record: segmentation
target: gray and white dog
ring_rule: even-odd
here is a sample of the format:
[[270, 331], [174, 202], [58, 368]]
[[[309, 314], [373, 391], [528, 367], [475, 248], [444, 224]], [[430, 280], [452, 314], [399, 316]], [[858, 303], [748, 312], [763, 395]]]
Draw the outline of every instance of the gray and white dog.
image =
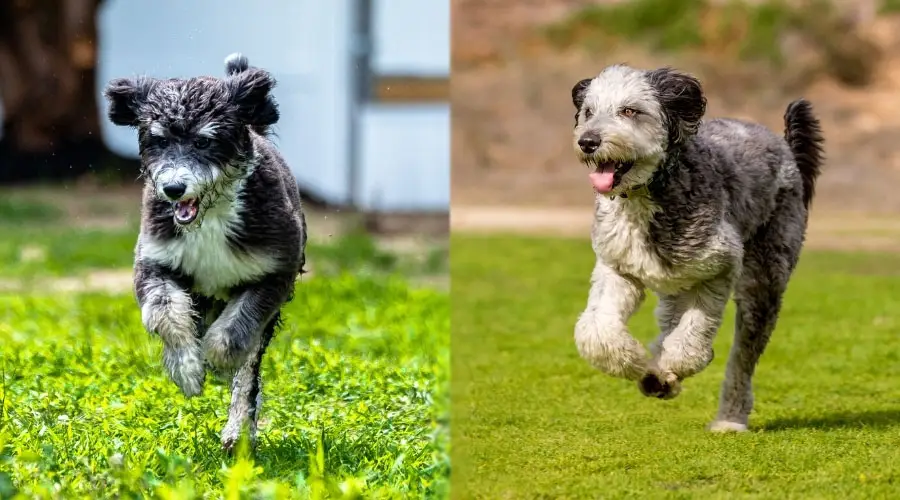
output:
[[265, 70], [250, 67], [246, 57], [234, 53], [226, 59], [226, 76], [179, 79], [125, 78], [112, 80], [105, 89], [110, 119], [116, 125], [137, 127], [144, 185], [140, 234], [135, 249], [134, 289], [145, 329], [160, 336], [164, 345], [163, 361], [169, 376], [187, 398], [201, 394], [207, 370], [232, 380], [229, 416], [221, 435], [223, 448], [230, 451], [245, 428], [254, 444], [261, 401], [260, 362], [278, 324], [282, 306], [291, 299], [296, 278], [303, 272], [307, 231], [296, 179], [267, 135], [270, 127], [278, 121], [279, 111], [271, 93], [276, 81]]
[[[574, 329], [579, 354], [604, 373], [636, 381], [644, 395], [667, 399], [679, 394], [681, 381], [703, 370], [713, 359], [713, 341], [723, 319], [723, 311], [732, 292], [737, 306], [736, 330], [720, 398], [718, 414], [709, 429], [716, 431], [746, 431], [753, 402], [752, 375], [773, 331], [788, 281], [797, 263], [804, 239], [814, 187], [823, 160], [822, 135], [810, 104], [802, 99], [791, 102], [786, 111], [784, 139], [760, 125], [728, 118], [701, 122], [707, 103], [698, 79], [670, 68], [642, 71], [623, 64], [606, 67], [598, 76], [579, 81], [571, 91], [576, 110], [573, 145], [579, 160], [590, 168], [589, 177], [596, 193], [592, 243], [596, 257], [587, 304]], [[627, 322], [640, 305], [647, 287], [660, 297], [656, 313], [661, 333], [647, 351], [627, 330]]]

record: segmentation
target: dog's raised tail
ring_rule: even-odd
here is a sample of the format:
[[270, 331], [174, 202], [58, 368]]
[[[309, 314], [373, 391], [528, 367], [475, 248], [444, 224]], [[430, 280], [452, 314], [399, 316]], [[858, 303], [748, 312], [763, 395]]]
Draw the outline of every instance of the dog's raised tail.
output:
[[823, 143], [824, 139], [819, 121], [814, 115], [812, 105], [806, 100], [801, 98], [791, 102], [788, 106], [784, 116], [785, 126], [785, 138], [795, 158], [802, 180], [804, 205], [809, 209], [815, 190], [815, 183], [820, 173], [824, 157]]
[[235, 52], [226, 57], [225, 62], [226, 76], [232, 76], [249, 69], [249, 62], [248, 58], [240, 53]]

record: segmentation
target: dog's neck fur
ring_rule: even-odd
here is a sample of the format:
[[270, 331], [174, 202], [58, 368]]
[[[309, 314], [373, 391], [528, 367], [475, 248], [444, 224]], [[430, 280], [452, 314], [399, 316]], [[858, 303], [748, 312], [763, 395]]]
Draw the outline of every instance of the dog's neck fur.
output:
[[259, 156], [255, 149], [248, 159], [240, 176], [228, 179], [226, 183], [218, 188], [218, 192], [204, 209], [197, 224], [187, 229], [175, 225], [174, 239], [160, 241], [154, 234], [142, 235], [142, 254], [175, 269], [179, 269], [193, 279], [195, 289], [204, 295], [225, 299], [229, 289], [249, 279], [254, 279], [271, 271], [275, 266], [275, 261], [270, 255], [237, 251], [230, 242], [233, 236], [244, 229], [241, 221], [243, 212], [254, 208], [243, 204], [242, 195], [248, 182], [257, 172]]

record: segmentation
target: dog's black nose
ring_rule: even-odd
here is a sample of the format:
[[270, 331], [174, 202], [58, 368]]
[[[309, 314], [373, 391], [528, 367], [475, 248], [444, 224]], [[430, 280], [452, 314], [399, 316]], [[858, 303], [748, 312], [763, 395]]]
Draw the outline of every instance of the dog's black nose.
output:
[[175, 200], [180, 198], [186, 192], [187, 186], [182, 183], [172, 183], [163, 186], [163, 191], [165, 195], [171, 199]]
[[578, 144], [582, 151], [587, 154], [590, 154], [594, 152], [599, 148], [601, 141], [599, 137], [595, 135], [585, 135], [578, 140]]

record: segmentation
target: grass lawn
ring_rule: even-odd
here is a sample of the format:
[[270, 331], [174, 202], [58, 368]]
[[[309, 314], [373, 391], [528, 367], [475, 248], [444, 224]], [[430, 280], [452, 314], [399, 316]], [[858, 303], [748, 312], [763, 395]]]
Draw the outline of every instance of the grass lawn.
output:
[[[315, 274], [298, 285], [294, 301], [285, 309], [284, 326], [270, 345], [263, 362], [264, 400], [257, 453], [226, 457], [220, 450], [219, 432], [227, 417], [228, 387], [208, 380], [204, 395], [187, 401], [162, 372], [160, 341], [142, 330], [139, 311], [128, 289], [117, 294], [41, 292], [41, 286], [0, 293], [0, 499], [18, 498], [420, 498], [446, 495], [448, 476], [449, 301], [447, 293], [408, 286], [401, 259], [377, 250], [365, 236], [351, 236], [331, 245], [312, 245], [309, 261]], [[47, 279], [130, 265], [137, 229], [85, 232], [50, 224], [33, 225], [4, 220], [0, 209], [0, 280]], [[53, 212], [34, 210], [34, 218], [51, 217]]]
[[[778, 328], [760, 364], [755, 381], [756, 403], [748, 434], [714, 436], [703, 429], [714, 416], [733, 329], [733, 304], [716, 343], [717, 358], [705, 372], [685, 382], [682, 394], [673, 401], [644, 398], [633, 383], [604, 376], [580, 358], [573, 342], [573, 326], [586, 301], [593, 256], [588, 240], [455, 236], [451, 240], [453, 296], [452, 370], [454, 498], [893, 498], [900, 487], [900, 299], [897, 289], [900, 267], [899, 256], [805, 252], [788, 292]], [[656, 298], [651, 295], [631, 324], [633, 334], [647, 342], [657, 334], [652, 312]]]

